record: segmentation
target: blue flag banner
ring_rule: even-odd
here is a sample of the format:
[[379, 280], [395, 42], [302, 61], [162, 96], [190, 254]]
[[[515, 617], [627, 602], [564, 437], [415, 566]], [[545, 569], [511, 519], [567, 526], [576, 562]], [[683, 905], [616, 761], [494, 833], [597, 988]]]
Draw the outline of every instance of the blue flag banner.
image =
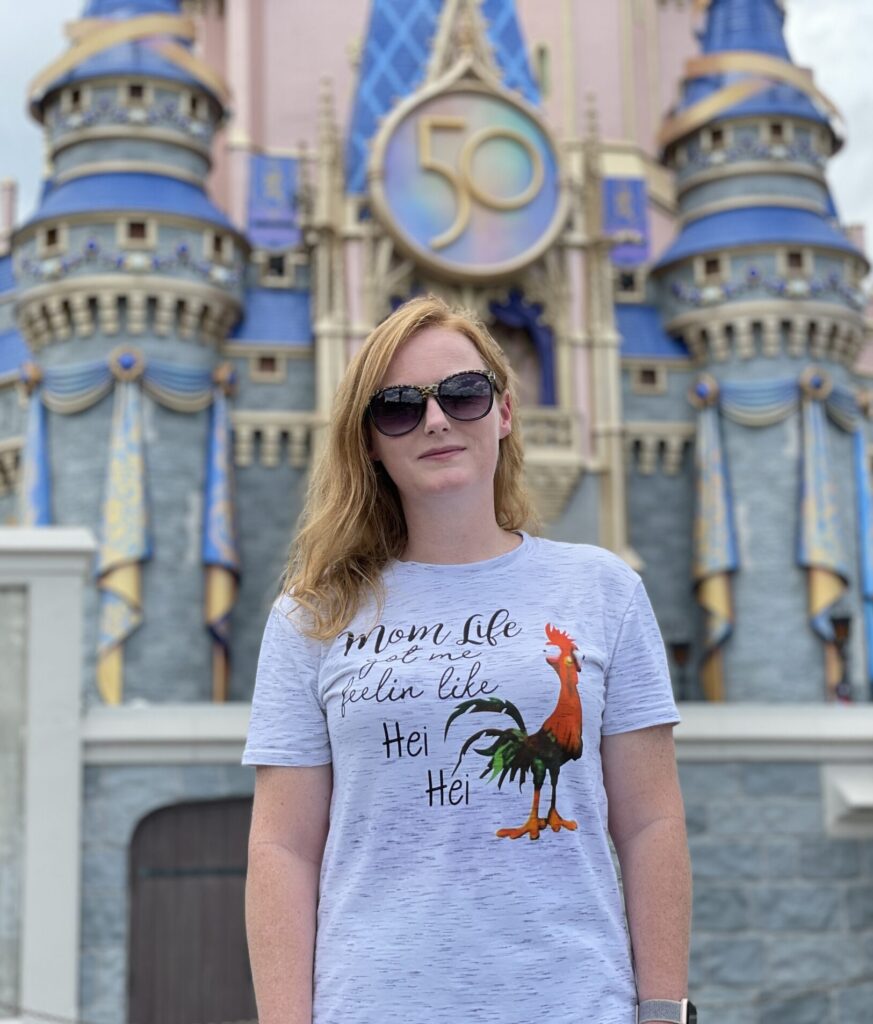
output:
[[257, 155], [251, 155], [247, 233], [255, 246], [268, 249], [285, 249], [299, 244], [301, 236], [297, 215], [298, 161], [292, 158]]
[[68, 415], [85, 412], [113, 392], [115, 396], [96, 573], [100, 602], [97, 674], [98, 691], [106, 704], [121, 704], [124, 698], [124, 646], [129, 636], [145, 622], [142, 579], [144, 564], [151, 558], [145, 442], [142, 423], [143, 394], [175, 412], [196, 414], [213, 406], [204, 483], [206, 516], [203, 550], [206, 601], [205, 624], [213, 639], [213, 699], [227, 699], [231, 615], [240, 568], [236, 541], [232, 457], [232, 428], [228, 403], [234, 381], [229, 363], [214, 370], [145, 359], [137, 349], [121, 345], [101, 361], [44, 368], [32, 363], [22, 367], [22, 382], [31, 396], [28, 431], [23, 455], [22, 522], [26, 525], [51, 525], [51, 477], [46, 440], [45, 412]]
[[605, 178], [603, 184], [604, 234], [616, 241], [611, 254], [612, 262], [620, 266], [633, 266], [644, 262], [649, 258], [650, 235], [647, 204], [646, 183], [642, 179], [624, 178]]
[[26, 364], [22, 369], [22, 378], [29, 393], [26, 440], [23, 455], [20, 522], [25, 526], [41, 526], [51, 524], [51, 487], [46, 438], [45, 412], [40, 391], [42, 376], [39, 370], [32, 364]]

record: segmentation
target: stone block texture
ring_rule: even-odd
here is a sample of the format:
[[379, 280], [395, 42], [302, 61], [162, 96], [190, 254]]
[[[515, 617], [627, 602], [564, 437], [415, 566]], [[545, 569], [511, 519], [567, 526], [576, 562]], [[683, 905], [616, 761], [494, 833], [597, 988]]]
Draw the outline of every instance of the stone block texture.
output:
[[690, 985], [703, 1021], [751, 1024], [859, 1024], [873, 1019], [873, 839], [833, 839], [824, 834], [819, 764], [809, 763], [682, 763], [679, 771], [687, 812], [694, 881], [694, 902]]

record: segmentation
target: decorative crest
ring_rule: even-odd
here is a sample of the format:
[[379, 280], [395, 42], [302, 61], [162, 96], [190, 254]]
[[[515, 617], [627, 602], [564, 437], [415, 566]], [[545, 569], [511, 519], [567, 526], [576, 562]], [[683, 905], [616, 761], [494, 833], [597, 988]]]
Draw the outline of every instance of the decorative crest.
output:
[[479, 0], [447, 0], [439, 24], [427, 73], [427, 81], [436, 81], [462, 61], [469, 64], [468, 74], [488, 80], [499, 80], [500, 72], [493, 50], [488, 40], [484, 21], [480, 8]]

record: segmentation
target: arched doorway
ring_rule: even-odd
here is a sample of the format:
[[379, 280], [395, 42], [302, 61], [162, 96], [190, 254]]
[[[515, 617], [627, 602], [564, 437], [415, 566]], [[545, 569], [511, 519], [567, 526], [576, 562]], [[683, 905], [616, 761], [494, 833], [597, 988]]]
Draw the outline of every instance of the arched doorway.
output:
[[139, 823], [130, 846], [130, 933], [128, 991], [128, 1021], [132, 1024], [200, 1024], [207, 1021], [255, 1021], [256, 1010], [244, 928], [244, 892], [251, 799], [245, 798], [174, 805], [152, 813]]

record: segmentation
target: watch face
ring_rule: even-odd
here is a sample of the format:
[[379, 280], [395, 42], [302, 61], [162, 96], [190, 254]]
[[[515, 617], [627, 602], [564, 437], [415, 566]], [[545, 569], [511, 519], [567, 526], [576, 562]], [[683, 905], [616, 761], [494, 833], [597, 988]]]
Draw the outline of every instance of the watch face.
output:
[[698, 1024], [698, 1019], [696, 1007], [689, 1001], [687, 1004], [687, 1019], [686, 1017], [687, 1024]]

